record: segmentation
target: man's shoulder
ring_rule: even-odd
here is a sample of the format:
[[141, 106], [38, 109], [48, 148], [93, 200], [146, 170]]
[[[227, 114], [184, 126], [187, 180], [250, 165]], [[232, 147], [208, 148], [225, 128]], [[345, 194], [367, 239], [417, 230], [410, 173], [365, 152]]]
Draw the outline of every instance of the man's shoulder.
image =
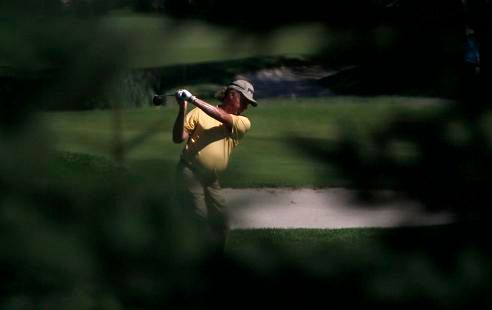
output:
[[245, 116], [239, 115], [234, 115], [233, 118], [233, 129], [238, 130], [236, 131], [244, 132], [248, 131], [251, 127], [251, 123], [249, 119]]

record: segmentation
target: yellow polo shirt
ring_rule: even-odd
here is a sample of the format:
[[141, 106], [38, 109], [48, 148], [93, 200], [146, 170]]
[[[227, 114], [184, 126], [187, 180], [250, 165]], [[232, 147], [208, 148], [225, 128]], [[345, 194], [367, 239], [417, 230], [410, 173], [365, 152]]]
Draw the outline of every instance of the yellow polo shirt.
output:
[[209, 171], [213, 172], [222, 171], [226, 169], [228, 165], [230, 155], [233, 149], [239, 144], [239, 140], [244, 136], [251, 126], [249, 119], [243, 116], [232, 115], [233, 119], [233, 126], [231, 131], [225, 125], [211, 117], [198, 108], [195, 108], [186, 115], [185, 119], [184, 128], [189, 134], [189, 138], [182, 154], [182, 159], [190, 165], [199, 168], [204, 168]]

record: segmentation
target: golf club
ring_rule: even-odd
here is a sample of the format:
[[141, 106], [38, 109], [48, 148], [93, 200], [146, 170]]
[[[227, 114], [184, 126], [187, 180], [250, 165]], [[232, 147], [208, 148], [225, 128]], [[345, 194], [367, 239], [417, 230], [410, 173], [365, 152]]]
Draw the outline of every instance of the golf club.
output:
[[172, 97], [176, 96], [176, 93], [172, 92], [174, 93], [168, 93], [160, 95], [154, 95], [152, 99], [152, 103], [156, 106], [160, 106], [161, 105], [166, 104], [166, 98], [168, 97]]

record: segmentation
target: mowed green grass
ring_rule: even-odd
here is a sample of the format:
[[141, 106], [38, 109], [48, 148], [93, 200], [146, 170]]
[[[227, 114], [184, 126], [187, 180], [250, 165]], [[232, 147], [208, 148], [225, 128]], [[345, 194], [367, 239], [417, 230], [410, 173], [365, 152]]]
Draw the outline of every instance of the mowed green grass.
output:
[[[338, 185], [343, 185], [343, 180], [339, 178], [334, 167], [329, 162], [306, 155], [294, 141], [316, 141], [320, 144], [328, 145], [341, 139], [342, 133], [349, 132], [354, 139], [364, 140], [372, 132], [381, 128], [397, 113], [423, 113], [434, 110], [441, 105], [428, 104], [438, 100], [422, 98], [388, 97], [365, 98], [353, 97], [331, 97], [325, 98], [294, 100], [263, 100], [258, 108], [250, 108], [244, 113], [252, 120], [252, 129], [233, 153], [228, 171], [222, 176], [224, 187], [316, 187]], [[171, 104], [165, 107], [157, 108], [152, 107], [123, 110], [120, 114], [121, 123], [120, 127], [115, 126], [115, 114], [109, 110], [74, 112], [52, 112], [43, 114], [43, 119], [53, 133], [55, 148], [60, 151], [87, 154], [111, 159], [117, 141], [121, 141], [125, 152], [124, 165], [133, 171], [140, 172], [150, 177], [163, 178], [172, 171], [179, 157], [183, 144], [174, 144], [171, 140], [172, 127], [177, 113], [177, 105]]]
[[241, 258], [261, 270], [281, 270], [280, 264], [302, 266], [304, 275], [313, 275], [315, 279], [331, 279], [338, 276], [337, 285], [349, 280], [350, 287], [355, 289], [356, 284], [366, 283], [372, 295], [388, 300], [401, 301], [416, 298], [426, 303], [435, 303], [449, 309], [451, 303], [474, 300], [490, 304], [490, 297], [480, 292], [489, 292], [486, 288], [490, 286], [490, 243], [485, 236], [486, 224], [473, 222], [467, 223], [437, 226], [418, 227], [347, 229], [324, 230], [314, 229], [273, 229], [239, 230], [232, 231], [227, 242], [227, 253]]

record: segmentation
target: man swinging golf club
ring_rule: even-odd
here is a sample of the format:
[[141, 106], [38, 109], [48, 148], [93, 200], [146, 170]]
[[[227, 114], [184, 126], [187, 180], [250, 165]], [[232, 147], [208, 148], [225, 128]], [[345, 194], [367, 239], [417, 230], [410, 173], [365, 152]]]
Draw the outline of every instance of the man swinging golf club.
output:
[[[186, 141], [177, 170], [178, 194], [184, 204], [192, 207], [199, 220], [204, 224], [212, 239], [219, 247], [223, 248], [229, 227], [225, 213], [225, 203], [220, 191], [220, 185], [217, 174], [227, 168], [231, 152], [250, 128], [251, 124], [248, 118], [241, 115], [249, 105], [258, 106], [254, 97], [254, 87], [246, 80], [236, 80], [225, 87], [217, 97], [223, 102], [217, 106], [212, 105], [194, 96], [186, 89], [177, 90], [176, 95], [179, 111], [173, 129], [173, 142], [178, 143]], [[197, 107], [187, 113], [187, 108], [189, 103]]]

